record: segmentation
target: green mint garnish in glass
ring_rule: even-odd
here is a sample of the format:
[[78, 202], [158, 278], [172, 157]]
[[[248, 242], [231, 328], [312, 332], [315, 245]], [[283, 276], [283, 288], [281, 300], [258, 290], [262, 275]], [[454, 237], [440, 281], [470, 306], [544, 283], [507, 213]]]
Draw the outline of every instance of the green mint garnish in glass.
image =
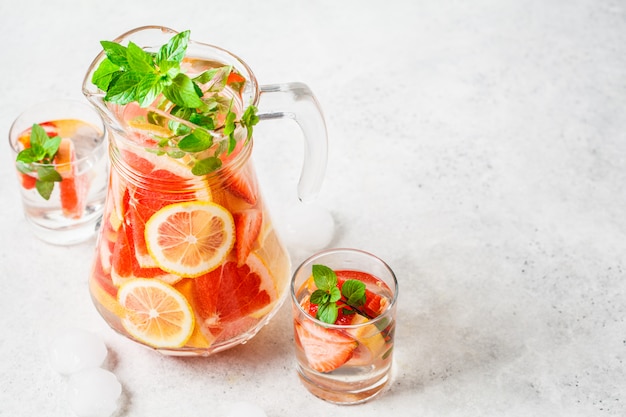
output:
[[16, 158], [18, 170], [25, 175], [33, 176], [36, 173], [36, 178], [35, 187], [38, 192], [45, 200], [49, 200], [51, 194], [54, 188], [54, 183], [62, 181], [62, 177], [54, 167], [54, 159], [62, 139], [58, 136], [49, 137], [45, 130], [38, 124], [33, 124], [30, 136], [30, 146], [19, 152]]
[[338, 286], [338, 281], [336, 273], [330, 268], [326, 266], [317, 264], [312, 266], [312, 275], [317, 288], [311, 295], [310, 302], [319, 306], [315, 318], [326, 323], [333, 324], [337, 320], [339, 308], [343, 309], [344, 314], [348, 314], [357, 312], [362, 315], [365, 314], [358, 309], [365, 304], [366, 299], [365, 290], [366, 288], [364, 283], [358, 280], [350, 279], [345, 281], [340, 290]]

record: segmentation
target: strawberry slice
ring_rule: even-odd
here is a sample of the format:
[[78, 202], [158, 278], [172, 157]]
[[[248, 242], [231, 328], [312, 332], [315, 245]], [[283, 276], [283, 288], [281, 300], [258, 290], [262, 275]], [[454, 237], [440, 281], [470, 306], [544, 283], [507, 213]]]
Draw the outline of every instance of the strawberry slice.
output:
[[296, 341], [302, 348], [310, 367], [315, 370], [321, 372], [329, 372], [338, 368], [347, 362], [353, 354], [359, 343], [349, 336], [337, 330], [324, 328], [310, 321], [306, 320], [302, 322], [294, 322], [296, 337]]
[[362, 281], [366, 286], [366, 300], [365, 305], [361, 308], [371, 319], [383, 313], [388, 306], [390, 300], [386, 297], [378, 294], [382, 292], [389, 294], [392, 294], [386, 283], [372, 275], [364, 272], [352, 270], [340, 270], [336, 272], [339, 289], [341, 289], [346, 280], [352, 279]]
[[226, 169], [223, 185], [229, 192], [237, 197], [242, 199], [251, 205], [255, 205], [257, 201], [257, 189], [256, 184], [250, 175], [244, 171], [235, 171]]
[[262, 211], [251, 209], [240, 212], [234, 213], [233, 214], [236, 232], [236, 241], [235, 246], [237, 257], [237, 262], [239, 266], [245, 264], [254, 243], [258, 237], [261, 230], [263, 219]]

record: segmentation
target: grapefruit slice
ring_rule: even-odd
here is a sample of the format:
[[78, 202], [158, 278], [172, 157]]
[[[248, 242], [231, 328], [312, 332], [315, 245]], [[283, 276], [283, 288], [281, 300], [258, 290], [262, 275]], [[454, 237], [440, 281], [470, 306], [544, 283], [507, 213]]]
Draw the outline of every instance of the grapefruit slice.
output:
[[233, 218], [229, 211], [219, 205], [209, 202], [195, 201], [171, 204], [161, 209], [152, 216], [145, 225], [145, 238], [148, 251], [159, 267], [166, 271], [176, 274], [182, 277], [196, 277], [211, 271], [221, 264], [233, 247], [235, 239]]
[[251, 253], [244, 265], [238, 266], [236, 259], [232, 257], [210, 273], [195, 278], [192, 290], [193, 304], [203, 332], [221, 340], [227, 340], [245, 333], [258, 324], [259, 320], [270, 312], [278, 299], [278, 293], [272, 275], [261, 259]]
[[158, 155], [148, 152], [144, 152], [140, 155], [130, 150], [120, 150], [120, 156], [141, 179], [141, 185], [127, 184], [129, 196], [127, 211], [121, 210], [133, 224], [133, 236], [135, 252], [135, 256], [142, 267], [154, 267], [158, 266], [148, 252], [145, 240], [145, 224], [153, 214], [169, 204], [186, 201], [210, 201], [212, 196], [206, 179], [194, 176], [184, 164], [165, 155]]
[[84, 175], [78, 175], [75, 163], [76, 157], [73, 141], [71, 139], [63, 138], [60, 144], [54, 160], [57, 170], [62, 178], [60, 185], [60, 196], [61, 204], [64, 216], [70, 218], [77, 219], [82, 216], [84, 209], [88, 186], [88, 178]]
[[114, 285], [119, 286], [130, 279], [141, 278], [155, 278], [172, 285], [182, 278], [178, 275], [165, 271], [157, 267], [142, 267], [135, 257], [135, 253], [134, 242], [132, 238], [134, 234], [133, 229], [133, 223], [127, 221], [121, 229], [115, 242], [111, 256], [111, 278]]
[[192, 335], [195, 323], [194, 315], [189, 304], [182, 294], [169, 285], [158, 280], [148, 279], [132, 279], [121, 286], [118, 291], [118, 302], [126, 311], [121, 321], [123, 326], [132, 337], [148, 345], [158, 348], [175, 348], [183, 346]]

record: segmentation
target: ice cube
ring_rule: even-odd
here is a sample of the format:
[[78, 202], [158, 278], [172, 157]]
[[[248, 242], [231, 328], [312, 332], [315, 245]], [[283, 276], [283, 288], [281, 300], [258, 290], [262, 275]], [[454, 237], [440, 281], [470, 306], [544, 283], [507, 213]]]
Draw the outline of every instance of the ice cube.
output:
[[118, 400], [122, 391], [121, 385], [114, 374], [107, 370], [100, 368], [91, 368], [82, 370], [71, 375], [67, 387], [68, 400], [70, 407], [78, 417], [108, 417], [115, 412], [118, 406]]
[[263, 409], [259, 406], [253, 403], [240, 401], [228, 404], [226, 408], [226, 412], [225, 417], [267, 417], [267, 416]]
[[290, 249], [312, 252], [325, 248], [331, 241], [334, 235], [335, 226], [333, 217], [326, 209], [314, 204], [297, 202], [283, 206], [280, 211], [279, 222], [277, 222], [277, 227], [284, 242]]
[[48, 348], [49, 358], [53, 369], [62, 374], [68, 375], [81, 370], [100, 366], [103, 362], [107, 354], [107, 350], [106, 346], [99, 336], [86, 330], [74, 328], [71, 328], [60, 331], [53, 339]]

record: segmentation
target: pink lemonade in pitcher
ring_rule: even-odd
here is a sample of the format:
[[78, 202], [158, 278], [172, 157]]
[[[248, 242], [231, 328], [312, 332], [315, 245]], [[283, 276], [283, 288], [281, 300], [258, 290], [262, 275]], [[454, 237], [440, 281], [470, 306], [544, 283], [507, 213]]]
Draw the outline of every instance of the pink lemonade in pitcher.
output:
[[[180, 355], [207, 355], [244, 342], [256, 334], [275, 312], [284, 298], [290, 274], [289, 258], [275, 231], [261, 195], [250, 157], [252, 149], [251, 132], [254, 117], [253, 106], [246, 107], [243, 93], [249, 81], [238, 70], [224, 62], [180, 55], [180, 49], [189, 34], [181, 33], [155, 52], [136, 51], [130, 43], [124, 54], [138, 54], [145, 60], [158, 63], [160, 69], [180, 66], [180, 73], [158, 94], [133, 100], [104, 98], [103, 103], [113, 123], [110, 148], [111, 172], [105, 210], [89, 285], [92, 298], [99, 312], [114, 330], [142, 344], [167, 354]], [[114, 56], [119, 47], [104, 43], [108, 58], [100, 58], [99, 67], [91, 76], [95, 84], [112, 96], [111, 77], [102, 84], [102, 77], [123, 58]], [[194, 104], [186, 107], [183, 100], [191, 100]], [[182, 90], [190, 81], [190, 90]]]

